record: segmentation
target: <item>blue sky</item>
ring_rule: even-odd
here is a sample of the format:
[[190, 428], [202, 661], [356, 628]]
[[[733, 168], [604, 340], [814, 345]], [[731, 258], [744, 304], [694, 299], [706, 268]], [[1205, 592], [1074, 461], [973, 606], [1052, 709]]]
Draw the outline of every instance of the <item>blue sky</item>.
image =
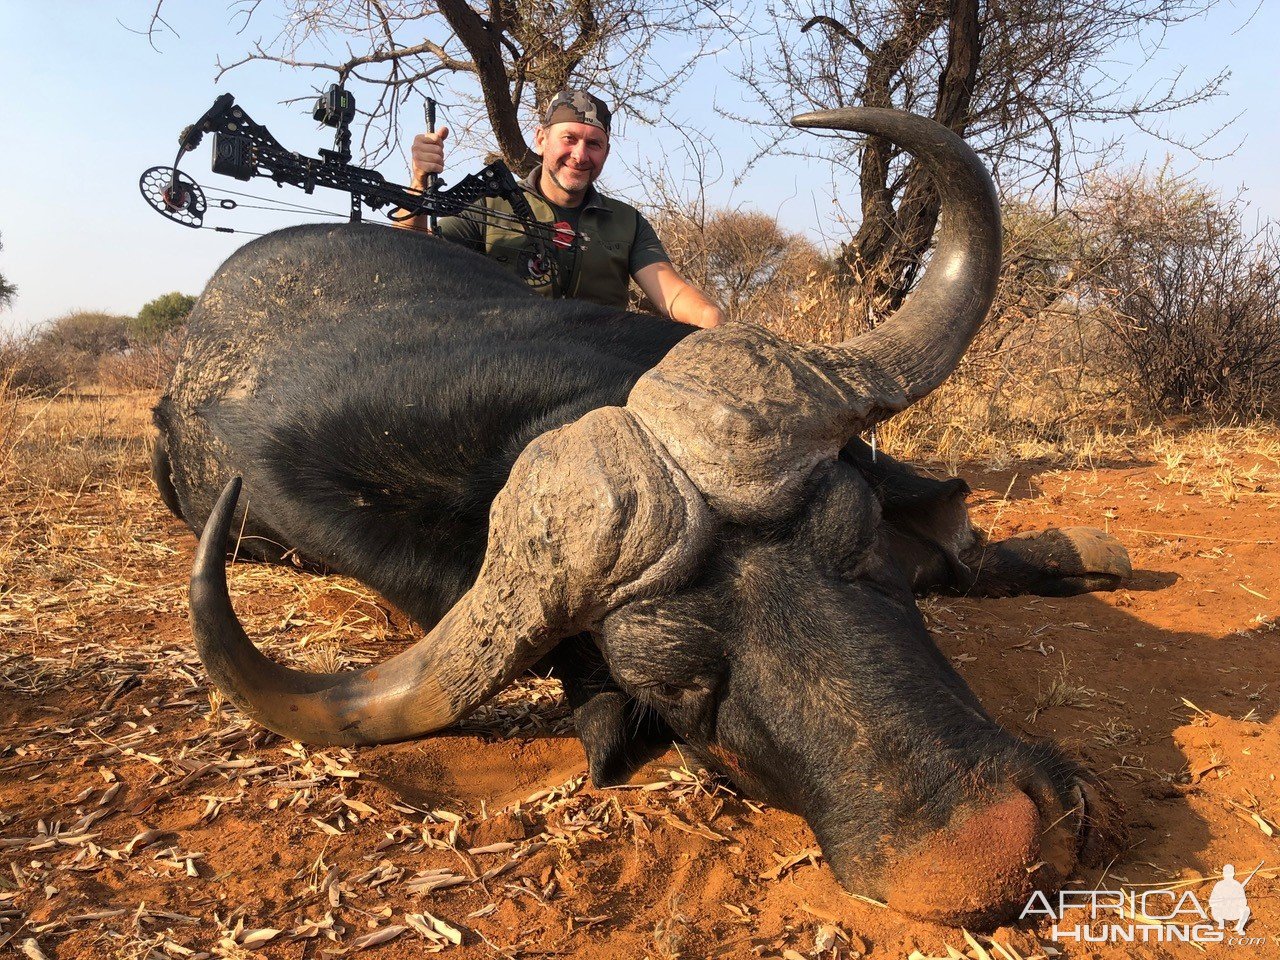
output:
[[[134, 313], [145, 301], [173, 289], [197, 293], [219, 262], [246, 239], [172, 225], [144, 205], [136, 183], [144, 168], [172, 163], [178, 131], [205, 110], [217, 94], [228, 90], [289, 147], [309, 154], [332, 141], [298, 105], [281, 105], [281, 100], [306, 95], [316, 81], [312, 75], [258, 63], [238, 69], [214, 84], [216, 55], [234, 57], [271, 28], [266, 17], [240, 36], [220, 1], [167, 0], [165, 14], [181, 35], [164, 37], [159, 52], [125, 26], [144, 27], [153, 0], [0, 0], [1, 143], [0, 160], [0, 273], [20, 288], [13, 306], [0, 313], [0, 330], [21, 330], [77, 308]], [[1191, 137], [1241, 113], [1241, 117], [1218, 144], [1221, 151], [1243, 141], [1233, 155], [1209, 164], [1175, 154], [1174, 167], [1231, 191], [1243, 186], [1259, 214], [1280, 218], [1280, 125], [1275, 116], [1280, 97], [1280, 61], [1273, 47], [1280, 35], [1280, 3], [1220, 6], [1209, 19], [1174, 30], [1160, 56], [1145, 67], [1134, 88], [1182, 67], [1193, 81], [1230, 66], [1226, 97], [1179, 115], [1172, 124]], [[714, 116], [710, 102], [733, 103], [735, 83], [727, 72], [733, 53], [706, 60], [673, 102], [667, 119], [697, 124], [714, 138], [729, 172], [711, 190], [712, 200], [765, 209], [791, 227], [838, 239], [840, 229], [829, 215], [828, 173], [793, 157], [762, 160], [740, 186], [731, 188], [732, 172], [753, 153], [748, 130]], [[663, 130], [624, 124], [606, 177], [615, 191], [636, 197], [634, 171], [645, 162], [663, 162], [655, 147]], [[1169, 147], [1135, 132], [1124, 140], [1125, 160], [1160, 164]], [[345, 197], [282, 192], [269, 185], [253, 185], [257, 193], [342, 211]], [[183, 164], [205, 186], [242, 186], [209, 173], [206, 145]], [[225, 223], [251, 230], [288, 225], [287, 217], [239, 214]], [[395, 156], [380, 167], [389, 178], [402, 182], [404, 161]], [[454, 170], [474, 169], [471, 159], [455, 153]], [[1117, 62], [1115, 72], [1127, 76], [1131, 67]]]

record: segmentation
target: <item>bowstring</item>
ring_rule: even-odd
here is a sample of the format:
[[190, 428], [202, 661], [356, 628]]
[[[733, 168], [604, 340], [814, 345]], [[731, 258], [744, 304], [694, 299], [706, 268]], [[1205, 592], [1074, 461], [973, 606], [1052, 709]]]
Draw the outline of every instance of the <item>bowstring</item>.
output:
[[[535, 219], [530, 221], [513, 213], [508, 214], [474, 202], [447, 216], [485, 227], [494, 222], [516, 225], [517, 231], [522, 233], [540, 246], [538, 253], [546, 264], [545, 282], [551, 286], [554, 295], [558, 295], [561, 273], [556, 241], [559, 235], [554, 224], [548, 224]], [[390, 219], [403, 220], [418, 216], [425, 212], [421, 206], [403, 217]], [[571, 248], [581, 249], [578, 238], [574, 237]]]
[[[548, 224], [538, 220], [529, 221], [513, 213], [507, 213], [495, 210], [472, 203], [451, 214], [440, 214], [485, 226], [495, 222], [519, 227], [518, 231], [533, 239], [540, 239], [553, 243], [557, 233], [553, 224]], [[428, 212], [424, 207], [419, 207], [400, 217], [388, 216], [396, 222], [413, 218]]]
[[220, 187], [201, 187], [206, 195], [222, 194], [259, 201], [264, 204], [271, 204], [275, 206], [258, 206], [236, 203], [237, 208], [242, 206], [253, 209], [274, 210], [281, 212], [303, 212], [336, 217], [349, 217], [349, 212], [341, 213], [300, 204], [285, 200], [270, 200], [255, 195]]
[[[553, 242], [557, 234], [553, 225], [537, 221], [528, 221], [516, 215], [477, 206], [474, 202], [453, 213], [444, 215], [484, 226], [494, 223], [511, 225], [530, 238]], [[217, 195], [222, 194], [260, 201], [260, 204], [236, 203], [236, 208], [256, 209], [274, 212], [314, 215], [347, 220], [349, 213], [321, 209], [282, 200], [272, 200], [241, 192], [214, 187], [201, 189], [215, 201]], [[421, 207], [407, 212], [406, 216], [396, 217], [388, 214], [388, 218], [397, 223], [404, 220], [412, 219], [428, 211]], [[236, 232], [246, 233], [250, 231], [240, 230]]]
[[[469, 206], [455, 213], [444, 215], [485, 227], [494, 221], [512, 224], [521, 227], [520, 232], [534, 239], [552, 241], [555, 235], [554, 229], [548, 225], [534, 226], [516, 216], [488, 210], [481, 211]], [[344, 220], [349, 218], [349, 213], [301, 207], [283, 202], [268, 201], [262, 204], [237, 203], [236, 209], [252, 209], [301, 215], [306, 214]], [[395, 222], [411, 219], [421, 213], [413, 213], [406, 217], [393, 218], [393, 224], [384, 224], [374, 220], [367, 223], [380, 226], [394, 226]], [[264, 199], [246, 194], [236, 194], [251, 199]], [[211, 188], [205, 193], [213, 193], [217, 188]], [[235, 232], [251, 233], [242, 229]]]

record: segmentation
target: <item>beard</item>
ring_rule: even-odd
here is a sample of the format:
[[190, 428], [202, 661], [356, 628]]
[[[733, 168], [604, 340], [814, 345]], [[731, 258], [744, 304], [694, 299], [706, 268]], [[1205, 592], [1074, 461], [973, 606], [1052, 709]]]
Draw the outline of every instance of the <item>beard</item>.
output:
[[[584, 192], [590, 185], [594, 183], [598, 175], [598, 168], [594, 167], [588, 170], [579, 170], [562, 163], [559, 172], [548, 164], [545, 171], [556, 186], [567, 193], [574, 194]], [[560, 178], [566, 171], [572, 175], [577, 174], [571, 179], [578, 180], [585, 177], [585, 181], [579, 186], [572, 186]]]

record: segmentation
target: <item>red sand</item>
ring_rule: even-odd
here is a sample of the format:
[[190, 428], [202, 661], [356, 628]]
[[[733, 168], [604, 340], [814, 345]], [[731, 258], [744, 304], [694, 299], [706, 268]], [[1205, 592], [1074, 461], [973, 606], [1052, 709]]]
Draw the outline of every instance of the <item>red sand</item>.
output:
[[[916, 921], [852, 898], [834, 881], [803, 821], [650, 766], [630, 789], [598, 791], [579, 784], [586, 765], [578, 741], [562, 734], [504, 737], [490, 729], [371, 749], [304, 753], [273, 737], [228, 742], [220, 754], [209, 735], [233, 726], [229, 714], [208, 722], [203, 675], [191, 687], [150, 669], [117, 691], [119, 675], [71, 670], [58, 681], [0, 685], [0, 858], [0, 944], [13, 951], [32, 938], [48, 958], [182, 957], [186, 949], [224, 956], [317, 957], [398, 925], [409, 929], [360, 953], [387, 959], [417, 957], [434, 944], [457, 957], [807, 957], [835, 934], [836, 955], [887, 957], [968, 949], [962, 932]], [[1229, 861], [1244, 875], [1262, 860], [1280, 867], [1280, 850], [1265, 830], [1280, 827], [1276, 774], [1280, 760], [1280, 634], [1274, 632], [1280, 577], [1274, 542], [1280, 538], [1276, 493], [1245, 491], [1236, 502], [1167, 482], [1160, 465], [1086, 471], [988, 475], [973, 475], [977, 522], [999, 536], [1055, 525], [1108, 525], [1130, 547], [1137, 575], [1126, 590], [1070, 599], [932, 599], [924, 605], [935, 635], [994, 715], [1015, 730], [1050, 736], [1078, 751], [1113, 787], [1127, 811], [1130, 847], [1106, 869], [1077, 878], [1086, 886], [1138, 885], [1215, 874]], [[89, 626], [98, 643], [168, 649], [175, 658], [190, 658], [190, 640], [180, 604], [168, 602]], [[1024, 923], [997, 936], [1029, 958], [1048, 945], [1073, 958], [1194, 956], [1191, 946], [1053, 944], [1047, 923]], [[1250, 883], [1251, 936], [1280, 937], [1280, 883], [1266, 870]], [[156, 566], [156, 584], [189, 563], [192, 539], [155, 504], [144, 518], [178, 554]], [[250, 591], [242, 576], [232, 593], [245, 613], [285, 617], [285, 600], [266, 589]], [[428, 912], [462, 933], [462, 945], [424, 939], [404, 917]], [[563, 731], [563, 711], [543, 687], [528, 722]], [[1258, 947], [1207, 947], [1207, 956], [1280, 957], [1280, 939]], [[1075, 693], [1029, 720], [1038, 701], [1063, 676]], [[337, 582], [319, 606], [347, 610], [354, 597]], [[304, 924], [328, 915], [342, 932], [335, 943]], [[413, 807], [456, 814], [425, 826]], [[242, 766], [203, 767], [217, 758], [249, 758]], [[106, 813], [75, 834], [66, 829], [94, 812]], [[156, 843], [129, 841], [148, 830], [165, 831]], [[432, 876], [462, 878], [427, 893]], [[1210, 883], [1190, 887], [1207, 903]], [[107, 711], [83, 729], [112, 692]]]

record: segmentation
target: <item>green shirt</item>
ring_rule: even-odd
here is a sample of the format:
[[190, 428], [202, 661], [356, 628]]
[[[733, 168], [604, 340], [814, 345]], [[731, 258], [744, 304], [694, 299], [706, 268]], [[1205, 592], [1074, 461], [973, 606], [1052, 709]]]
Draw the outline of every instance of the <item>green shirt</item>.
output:
[[[625, 306], [628, 298], [628, 277], [613, 266], [606, 266], [601, 256], [607, 246], [612, 261], [619, 267], [625, 262], [625, 273], [631, 277], [650, 264], [666, 262], [670, 259], [652, 226], [639, 212], [619, 201], [601, 196], [593, 186], [589, 187], [581, 205], [569, 208], [553, 204], [540, 193], [541, 166], [532, 170], [521, 186], [531, 197], [536, 212], [541, 207], [540, 218], [553, 217], [548, 222], [566, 225], [575, 234], [584, 233], [579, 249], [557, 249], [556, 253], [561, 281], [560, 295], [575, 296], [617, 306]], [[440, 218], [439, 235], [506, 263], [510, 244], [502, 244], [502, 232], [484, 220], [495, 201], [484, 201], [472, 205], [469, 216]], [[598, 276], [583, 276], [584, 270], [590, 271], [594, 262]], [[520, 264], [512, 262], [511, 267], [520, 275]]]

